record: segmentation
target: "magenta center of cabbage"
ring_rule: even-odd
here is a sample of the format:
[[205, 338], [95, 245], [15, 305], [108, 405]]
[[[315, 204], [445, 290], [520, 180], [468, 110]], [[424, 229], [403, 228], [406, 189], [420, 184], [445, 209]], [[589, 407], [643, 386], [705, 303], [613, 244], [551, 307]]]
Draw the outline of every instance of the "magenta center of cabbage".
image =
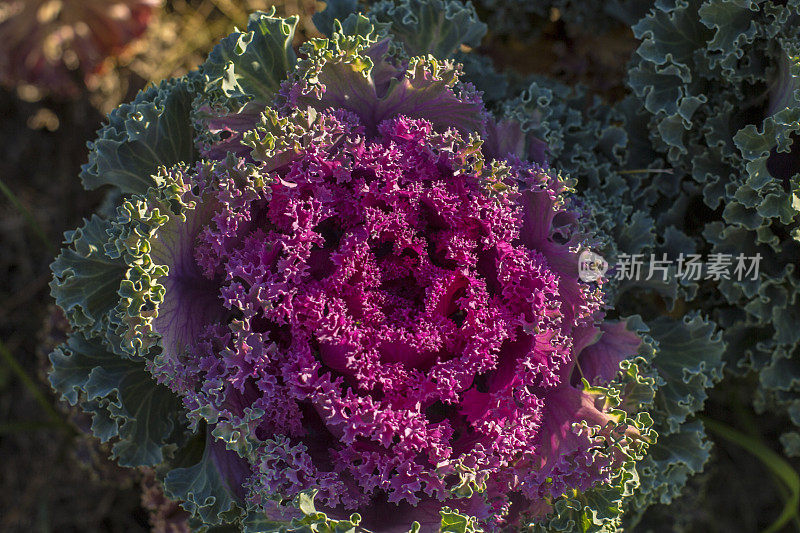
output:
[[[228, 213], [203, 231], [197, 251], [198, 263], [210, 278], [225, 273], [221, 291], [226, 306], [240, 314], [250, 336], [236, 346], [237, 374], [229, 379], [244, 404], [259, 405], [267, 411], [259, 428], [262, 436], [286, 435], [305, 445], [316, 469], [336, 473], [353, 484], [352, 497], [356, 502], [377, 489], [388, 493], [390, 501], [419, 502], [419, 491], [439, 497], [446, 491], [443, 479], [434, 472], [437, 465], [454, 461], [499, 473], [507, 465], [533, 460], [546, 391], [558, 385], [558, 369], [568, 363], [570, 340], [562, 338], [558, 276], [549, 269], [545, 257], [520, 243], [521, 211], [516, 193], [490, 194], [487, 182], [457, 166], [445, 139], [432, 133], [429, 123], [402, 117], [381, 124], [377, 139], [347, 134], [330, 146], [312, 146], [291, 163], [276, 171], [276, 180], [260, 198], [234, 198], [228, 189], [219, 193], [219, 201], [228, 204]], [[329, 504], [345, 503], [347, 498], [332, 491], [320, 495]]]

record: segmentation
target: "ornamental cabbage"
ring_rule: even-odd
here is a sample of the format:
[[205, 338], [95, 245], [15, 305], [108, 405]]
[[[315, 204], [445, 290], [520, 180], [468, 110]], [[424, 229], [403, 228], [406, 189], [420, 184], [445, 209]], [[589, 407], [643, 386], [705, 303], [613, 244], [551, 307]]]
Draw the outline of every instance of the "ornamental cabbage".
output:
[[[66, 246], [53, 264], [52, 293], [74, 328], [70, 339], [52, 353], [51, 383], [67, 400], [94, 414], [92, 431], [103, 440], [114, 439], [113, 454], [122, 466], [155, 466], [167, 496], [181, 501], [198, 529], [230, 523], [246, 531], [346, 530], [399, 531], [498, 531], [524, 528], [612, 530], [637, 486], [635, 466], [655, 437], [647, 411], [658, 379], [648, 374], [653, 342], [639, 318], [607, 320], [603, 277], [586, 282], [579, 277], [579, 252], [605, 243], [594, 233], [590, 205], [572, 192], [571, 182], [549, 167], [540, 140], [527, 138], [517, 121], [492, 117], [473, 86], [460, 80], [460, 66], [445, 57], [410, 54], [412, 36], [394, 38], [388, 25], [355, 14], [333, 22], [330, 37], [306, 41], [297, 60], [291, 44], [296, 18], [278, 19], [273, 13], [254, 13], [246, 30], [224, 38], [198, 72], [150, 88], [113, 112], [94, 143], [81, 178], [89, 189], [111, 184], [113, 205], [66, 235]], [[451, 30], [461, 3], [434, 1], [429, 6], [447, 8], [437, 22]], [[449, 56], [461, 45], [434, 41], [427, 48]], [[441, 38], [476, 39], [474, 32], [438, 31]]]

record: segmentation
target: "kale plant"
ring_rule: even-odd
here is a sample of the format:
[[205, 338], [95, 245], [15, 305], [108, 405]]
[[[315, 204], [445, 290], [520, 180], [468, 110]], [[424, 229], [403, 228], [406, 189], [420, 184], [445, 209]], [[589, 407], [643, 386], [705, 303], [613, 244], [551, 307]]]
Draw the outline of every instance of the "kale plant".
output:
[[[710, 445], [698, 414], [724, 369], [759, 372], [758, 406], [781, 405], [800, 423], [800, 400], [796, 400], [798, 212], [800, 204], [791, 138], [798, 128], [796, 2], [657, 0], [632, 30], [642, 42], [630, 66], [628, 95], [616, 103], [541, 75], [525, 77], [498, 73], [478, 51], [487, 28], [472, 5], [455, 0], [385, 0], [366, 7], [351, 0], [338, 0], [313, 19], [325, 36], [291, 48], [297, 18], [255, 12], [247, 28], [225, 37], [196, 72], [152, 86], [111, 113], [94, 142], [80, 178], [87, 189], [108, 188], [107, 205], [67, 236], [53, 267], [52, 294], [71, 322], [71, 337], [52, 353], [51, 383], [64, 399], [93, 414], [93, 433], [112, 444], [119, 465], [152, 467], [168, 498], [181, 502], [197, 531], [223, 525], [244, 531], [632, 531], [653, 503], [670, 503], [709, 458]], [[686, 280], [672, 265], [661, 279], [615, 276], [625, 258], [697, 254], [753, 254], [763, 258], [760, 276], [741, 283], [723, 277]], [[596, 2], [561, 2], [564, 18], [583, 25]], [[605, 13], [633, 24], [644, 8], [617, 1]], [[782, 437], [792, 454], [800, 448], [797, 432]], [[616, 267], [607, 272], [604, 264], [583, 262], [600, 254]], [[545, 13], [549, 3], [533, 2], [530, 8]]]

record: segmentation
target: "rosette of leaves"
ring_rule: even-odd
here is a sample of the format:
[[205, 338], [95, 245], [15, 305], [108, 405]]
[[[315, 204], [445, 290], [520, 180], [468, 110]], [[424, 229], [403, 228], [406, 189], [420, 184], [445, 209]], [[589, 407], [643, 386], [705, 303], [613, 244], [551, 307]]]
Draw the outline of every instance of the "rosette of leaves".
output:
[[[306, 41], [297, 57], [290, 45], [296, 19], [256, 12], [246, 29], [224, 38], [197, 73], [150, 88], [113, 112], [94, 143], [81, 177], [88, 188], [111, 186], [119, 195], [113, 210], [93, 216], [66, 236], [64, 249], [53, 264], [52, 293], [74, 328], [71, 337], [52, 354], [51, 384], [68, 401], [93, 414], [92, 432], [112, 444], [119, 465], [154, 467], [168, 497], [181, 501], [196, 530], [227, 524], [245, 531], [497, 531], [522, 529], [609, 531], [621, 524], [621, 513], [638, 486], [637, 464], [655, 438], [649, 413], [660, 372], [679, 371], [680, 358], [658, 370], [654, 347], [674, 341], [670, 327], [648, 334], [640, 319], [607, 318], [602, 277], [584, 282], [578, 275], [579, 252], [598, 243], [590, 205], [574, 195], [570, 181], [549, 167], [540, 142], [526, 137], [521, 122], [492, 116], [453, 60], [425, 53], [452, 54], [465, 39], [479, 39], [482, 29], [468, 6], [434, 0], [424, 5], [436, 32], [393, 36], [393, 25], [356, 14], [333, 20], [328, 38]], [[478, 26], [453, 28], [462, 19]], [[673, 396], [680, 410], [682, 387]]]
[[90, 80], [107, 67], [107, 59], [119, 54], [133, 40], [143, 34], [161, 0], [4, 0], [0, 5], [0, 33], [3, 37], [0, 47], [0, 83], [9, 86], [28, 84], [58, 96], [69, 97], [77, 96]]
[[[687, 294], [688, 306], [708, 310], [725, 330], [727, 368], [737, 373], [758, 372], [760, 387], [754, 394], [757, 409], [782, 410], [800, 426], [800, 331], [797, 327], [800, 310], [798, 264], [800, 253], [800, 181], [796, 137], [800, 127], [800, 103], [797, 96], [800, 37], [796, 31], [800, 6], [798, 2], [704, 0], [657, 2], [653, 11], [633, 28], [641, 42], [628, 81], [644, 109], [653, 149], [670, 173], [660, 175], [658, 192], [651, 200], [658, 233], [666, 236], [662, 249], [674, 256], [683, 253], [723, 254], [734, 267], [739, 256], [761, 259], [757, 267], [739, 280], [737, 276], [702, 282], [696, 299]], [[800, 437], [795, 430], [782, 437], [788, 455], [800, 455]]]

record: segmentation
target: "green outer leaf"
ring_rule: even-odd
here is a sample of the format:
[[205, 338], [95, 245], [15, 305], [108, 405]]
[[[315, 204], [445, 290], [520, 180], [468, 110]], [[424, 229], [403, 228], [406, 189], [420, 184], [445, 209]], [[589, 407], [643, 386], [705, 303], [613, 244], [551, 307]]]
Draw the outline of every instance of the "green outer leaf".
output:
[[110, 324], [112, 312], [119, 300], [117, 292], [125, 272], [125, 265], [122, 260], [109, 258], [104, 252], [104, 247], [109, 238], [110, 223], [95, 215], [91, 219], [85, 220], [83, 226], [73, 231], [65, 233], [65, 243], [69, 246], [64, 248], [51, 266], [55, 279], [50, 283], [51, 293], [58, 306], [64, 310], [71, 325], [86, 332], [87, 335], [93, 336], [105, 333]]
[[303, 514], [302, 518], [293, 519], [290, 524], [281, 525], [272, 529], [263, 530], [279, 533], [355, 533], [361, 521], [359, 513], [352, 513], [348, 519], [338, 520], [330, 518], [324, 513], [316, 510], [314, 501], [317, 491], [312, 490], [300, 492], [292, 504]]
[[205, 527], [234, 522], [241, 516], [240, 500], [224, 478], [217, 465], [212, 453], [212, 445], [213, 437], [207, 431], [203, 453], [199, 461], [191, 466], [174, 468], [167, 473], [163, 481], [164, 491], [168, 498], [182, 501], [182, 507], [188, 511], [193, 517], [200, 519]]
[[487, 25], [480, 21], [471, 3], [464, 3], [459, 0], [401, 0], [397, 2], [385, 0], [371, 6], [369, 16], [378, 22], [391, 24], [391, 32], [396, 39], [403, 43], [406, 52], [411, 56], [432, 55], [438, 59], [452, 58], [461, 45], [477, 47], [487, 30]]
[[756, 32], [757, 24], [753, 16], [753, 12], [758, 12], [758, 7], [752, 2], [748, 1], [740, 3], [745, 5], [737, 5], [738, 2], [730, 1], [726, 2], [706, 3], [697, 10], [701, 17], [701, 22], [708, 27], [717, 31], [713, 38], [707, 45], [710, 50], [728, 53], [736, 49], [739, 40], [751, 40]]
[[54, 389], [62, 394], [62, 398], [74, 405], [80, 401], [84, 411], [96, 413], [93, 428], [95, 435], [105, 441], [112, 437], [118, 439], [111, 450], [121, 466], [155, 466], [164, 460], [163, 451], [170, 437], [186, 418], [182, 414], [180, 401], [169, 389], [154, 382], [142, 363], [121, 357], [109, 351], [96, 339], [88, 339], [79, 333], [75, 333], [49, 356], [53, 366], [49, 379]]
[[659, 438], [653, 427], [653, 421], [646, 409], [650, 409], [659, 383], [650, 364], [654, 351], [653, 347], [654, 341], [644, 334], [648, 329], [639, 316], [632, 316], [625, 319], [627, 329], [635, 332], [643, 339], [635, 356], [620, 363], [620, 374], [606, 387], [589, 387], [588, 382], [583, 381], [586, 391], [597, 395], [611, 406], [610, 413], [619, 417], [619, 422], [638, 431], [638, 439], [622, 439], [616, 443], [617, 451], [624, 453], [626, 458], [613, 474], [610, 482], [597, 485], [582, 493], [573, 490], [552, 502], [553, 511], [543, 520], [536, 517], [527, 519], [530, 533], [574, 532], [591, 533], [610, 533], [620, 531], [623, 511], [630, 500], [638, 495], [640, 483], [638, 465], [649, 457], [649, 450]]
[[296, 57], [291, 46], [298, 17], [294, 16], [286, 18], [276, 17], [274, 7], [268, 12], [255, 12], [250, 17], [246, 32], [236, 31], [222, 40], [212, 51], [207, 60], [200, 68], [205, 80], [205, 97], [231, 106], [229, 100], [233, 100], [241, 106], [252, 99], [269, 104], [278, 91], [282, 82], [295, 64]]
[[627, 499], [638, 484], [637, 474], [634, 461], [627, 461], [608, 484], [599, 485], [582, 494], [574, 493], [565, 495], [554, 502], [552, 517], [547, 521], [528, 524], [530, 533], [554, 533], [558, 532], [571, 533], [575, 532], [588, 533], [611, 533], [620, 531], [622, 503]]
[[[326, 513], [317, 510], [314, 501], [317, 491], [312, 489], [300, 493], [292, 503], [304, 516], [289, 521], [276, 521], [254, 514], [247, 517], [244, 521], [243, 533], [366, 533], [370, 531], [360, 526], [362, 517], [357, 513], [351, 514], [348, 518], [339, 520], [328, 517]], [[441, 520], [438, 532], [444, 533], [479, 533], [483, 531], [476, 518], [454, 511], [447, 507], [443, 507], [439, 512]], [[420, 525], [417, 521], [408, 525], [408, 533], [421, 533]]]
[[160, 166], [171, 166], [180, 162], [191, 163], [196, 158], [193, 142], [194, 132], [190, 118], [191, 104], [194, 97], [194, 75], [183, 78], [165, 81], [141, 91], [131, 103], [122, 104], [108, 115], [108, 121], [98, 132], [98, 138], [87, 145], [90, 151], [88, 164], [83, 165], [80, 176], [85, 189], [95, 189], [104, 185], [111, 185], [118, 188], [124, 193], [143, 193], [154, 184], [151, 178]]
[[670, 432], [678, 430], [688, 417], [701, 410], [707, 396], [706, 389], [711, 387], [722, 378], [722, 357], [725, 350], [725, 344], [716, 329], [716, 325], [696, 314], [689, 314], [679, 321], [665, 317], [661, 317], [650, 323], [650, 334], [659, 344], [653, 364], [664, 381], [656, 398], [656, 412], [665, 418], [665, 426]]
[[331, 36], [334, 31], [334, 20], [345, 21], [350, 15], [359, 11], [358, 0], [325, 0], [326, 6], [323, 11], [312, 14], [312, 21], [319, 32], [326, 36]]
[[630, 523], [635, 524], [653, 503], [668, 503], [678, 496], [691, 475], [701, 472], [709, 457], [711, 443], [707, 440], [701, 424], [692, 418], [703, 406], [709, 388], [721, 379], [725, 345], [716, 329], [716, 325], [698, 315], [689, 313], [681, 321], [662, 316], [648, 324], [649, 336], [644, 337], [654, 345], [654, 354], [648, 358], [658, 375], [658, 388], [651, 411], [655, 423], [653, 428], [659, 433], [657, 441], [650, 446], [647, 455], [635, 465], [640, 484], [634, 495], [627, 503]]
[[650, 447], [648, 455], [636, 465], [641, 485], [633, 500], [632, 508], [636, 514], [644, 513], [649, 505], [656, 503], [668, 504], [675, 498], [679, 496], [689, 477], [702, 471], [710, 456], [711, 442], [707, 440], [702, 424], [695, 419], [680, 426], [678, 430], [671, 433], [660, 435], [658, 441]]

